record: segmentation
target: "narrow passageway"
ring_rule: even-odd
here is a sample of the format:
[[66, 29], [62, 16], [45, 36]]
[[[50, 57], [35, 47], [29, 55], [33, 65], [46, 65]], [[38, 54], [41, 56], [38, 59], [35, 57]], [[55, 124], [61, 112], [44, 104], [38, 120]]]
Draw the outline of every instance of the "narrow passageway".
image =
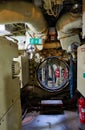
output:
[[28, 113], [27, 118], [26, 116], [22, 124], [22, 130], [79, 130], [79, 117], [77, 109], [76, 111], [67, 111], [65, 110], [63, 114], [49, 115], [42, 115], [38, 113], [30, 113], [33, 115], [29, 115]]

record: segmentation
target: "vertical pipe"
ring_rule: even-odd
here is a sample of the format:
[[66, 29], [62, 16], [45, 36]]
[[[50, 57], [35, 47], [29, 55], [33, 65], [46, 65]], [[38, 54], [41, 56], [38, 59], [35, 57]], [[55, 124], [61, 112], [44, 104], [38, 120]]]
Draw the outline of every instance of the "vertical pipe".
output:
[[69, 73], [70, 77], [70, 97], [73, 98], [73, 65], [72, 56], [70, 54], [70, 69]]

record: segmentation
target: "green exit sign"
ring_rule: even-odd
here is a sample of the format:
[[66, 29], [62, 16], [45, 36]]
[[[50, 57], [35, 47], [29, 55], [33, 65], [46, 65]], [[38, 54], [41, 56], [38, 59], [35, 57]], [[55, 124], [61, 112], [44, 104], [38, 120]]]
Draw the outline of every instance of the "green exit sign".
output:
[[30, 44], [37, 45], [43, 44], [42, 43], [42, 38], [30, 38]]

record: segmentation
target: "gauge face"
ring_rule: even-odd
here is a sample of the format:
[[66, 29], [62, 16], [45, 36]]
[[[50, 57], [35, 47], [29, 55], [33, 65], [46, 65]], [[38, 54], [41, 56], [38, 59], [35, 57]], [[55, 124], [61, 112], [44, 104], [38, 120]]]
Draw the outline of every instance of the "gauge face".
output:
[[49, 57], [47, 58], [42, 62], [39, 64], [37, 71], [37, 78], [39, 83], [41, 87], [48, 91], [52, 92], [61, 90], [62, 88], [66, 86], [66, 85], [69, 81], [69, 73], [68, 64], [67, 66], [66, 62], [63, 61], [56, 57]]

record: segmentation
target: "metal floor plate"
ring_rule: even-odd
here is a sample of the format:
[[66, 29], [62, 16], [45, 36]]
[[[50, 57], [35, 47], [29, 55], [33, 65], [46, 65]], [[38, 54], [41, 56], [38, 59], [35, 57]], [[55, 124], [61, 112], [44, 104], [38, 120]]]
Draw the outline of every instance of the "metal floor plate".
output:
[[29, 116], [25, 118], [28, 118], [32, 119], [29, 121], [29, 119], [28, 120], [28, 122], [22, 124], [22, 130], [79, 130], [79, 117], [78, 112], [66, 111], [64, 111], [64, 114], [48, 115], [46, 115], [34, 114], [34, 116], [32, 115], [33, 118], [30, 118], [30, 116], [28, 115]]

